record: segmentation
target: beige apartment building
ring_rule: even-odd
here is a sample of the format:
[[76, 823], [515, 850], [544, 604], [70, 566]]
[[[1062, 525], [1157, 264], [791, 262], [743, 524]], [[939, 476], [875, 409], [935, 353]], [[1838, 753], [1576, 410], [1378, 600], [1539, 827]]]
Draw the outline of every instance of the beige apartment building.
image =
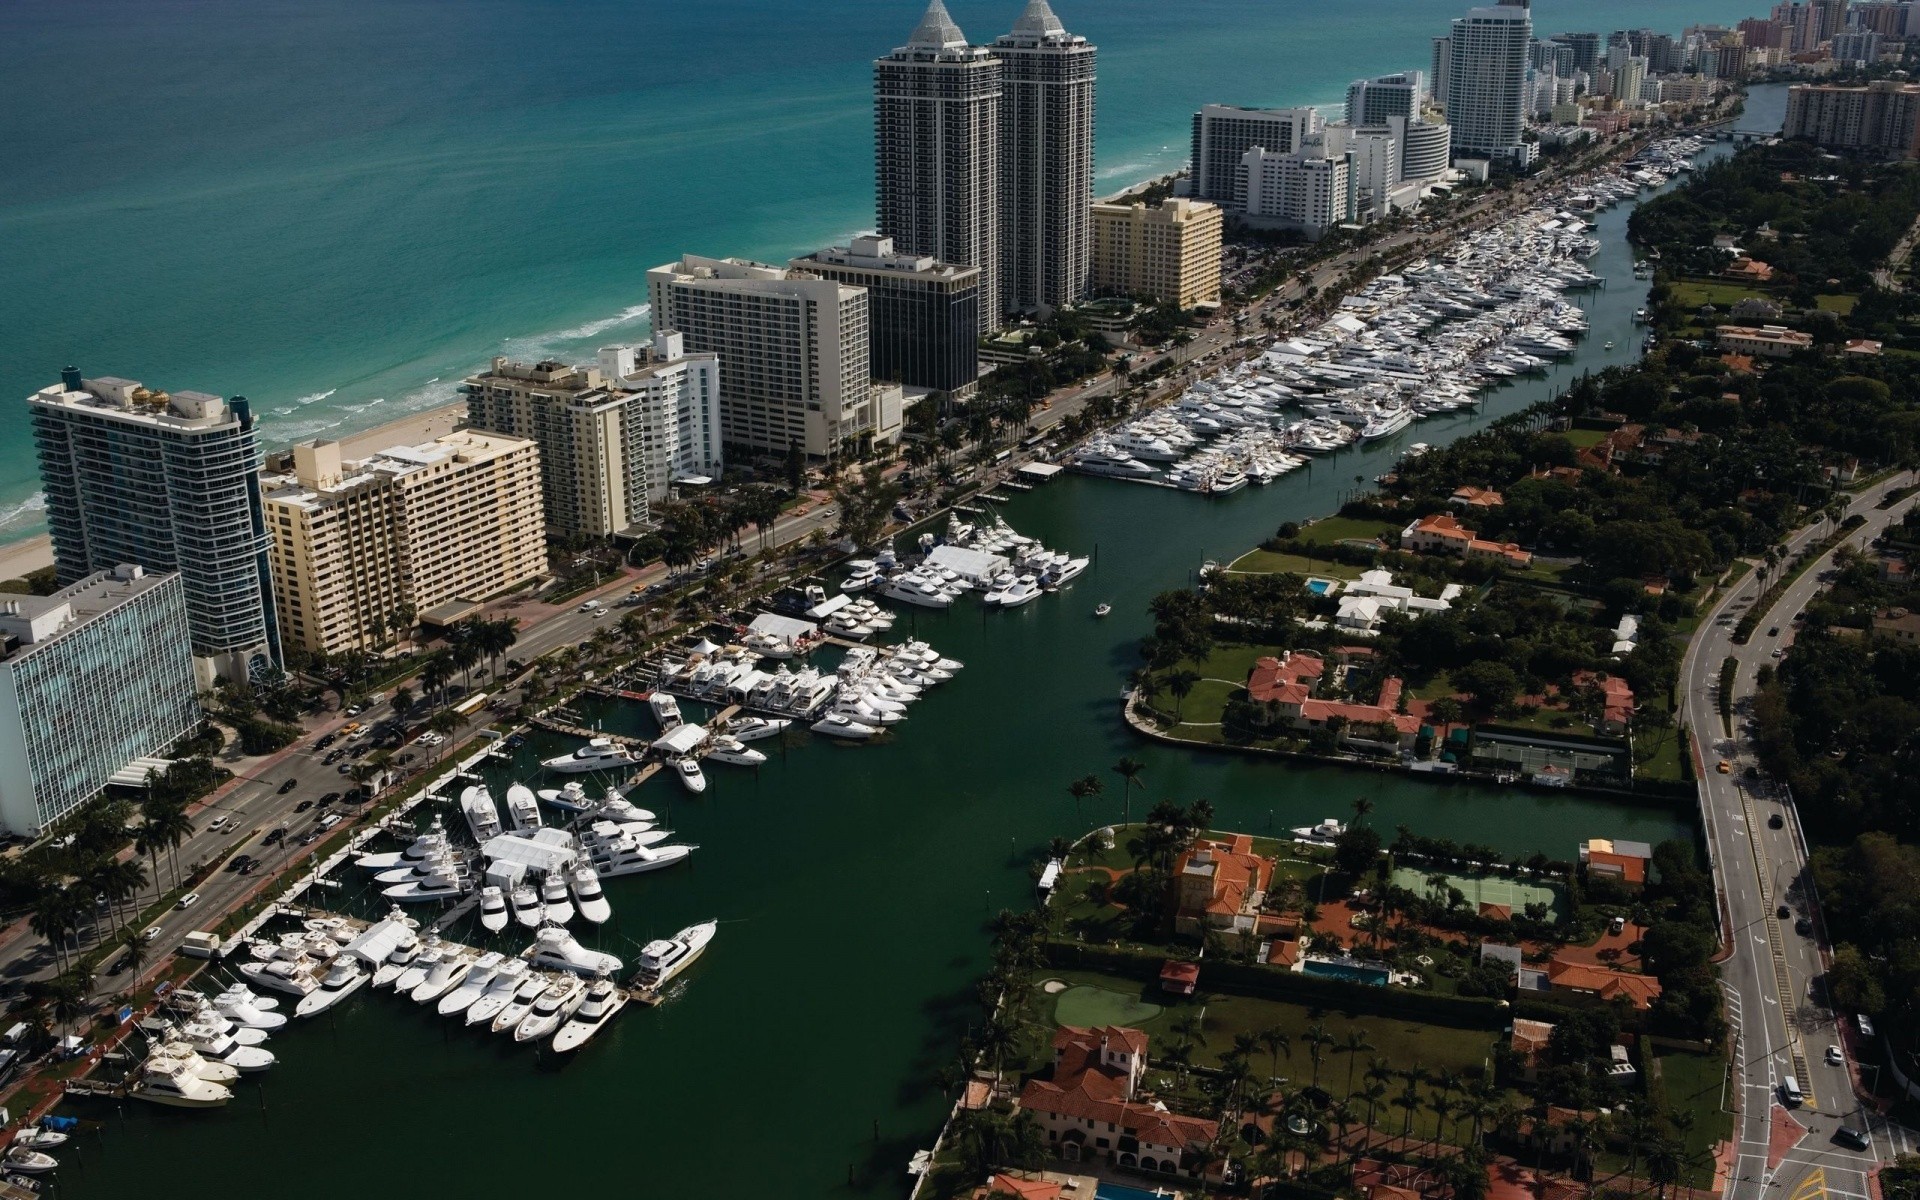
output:
[[1153, 207], [1140, 202], [1094, 204], [1092, 288], [1096, 294], [1142, 295], [1177, 304], [1182, 309], [1219, 302], [1221, 292], [1223, 213], [1217, 204], [1185, 198], [1170, 198]]
[[339, 442], [325, 441], [295, 445], [289, 469], [266, 474], [262, 481], [276, 607], [284, 641], [316, 654], [379, 649], [393, 638], [403, 608], [418, 614], [452, 600], [477, 602], [547, 573], [539, 451], [532, 440], [462, 430], [419, 445], [390, 447], [360, 461], [342, 461]]

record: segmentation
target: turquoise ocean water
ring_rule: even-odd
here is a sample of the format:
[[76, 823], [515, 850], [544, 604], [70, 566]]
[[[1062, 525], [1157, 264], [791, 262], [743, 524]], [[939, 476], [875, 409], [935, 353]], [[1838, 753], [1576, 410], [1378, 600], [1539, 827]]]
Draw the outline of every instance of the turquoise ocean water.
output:
[[[455, 381], [494, 354], [575, 354], [645, 333], [644, 270], [686, 252], [783, 260], [871, 225], [870, 60], [905, 39], [920, 15], [918, 0], [702, 0], [63, 0], [13, 0], [0, 9], [0, 408], [12, 414], [65, 363], [165, 386], [252, 396], [273, 443], [351, 430], [450, 400]], [[1336, 103], [1351, 77], [1427, 65], [1430, 41], [1464, 5], [1440, 0], [1058, 0], [1062, 20], [1100, 45], [1098, 173], [1105, 190], [1184, 163], [1189, 113], [1203, 103]], [[1731, 21], [1758, 9], [1734, 0], [1538, 0], [1534, 15], [1540, 32]], [[0, 439], [0, 542], [38, 528], [37, 479], [29, 440]], [[976, 42], [1010, 28], [1022, 0], [952, 0], [951, 11]]]

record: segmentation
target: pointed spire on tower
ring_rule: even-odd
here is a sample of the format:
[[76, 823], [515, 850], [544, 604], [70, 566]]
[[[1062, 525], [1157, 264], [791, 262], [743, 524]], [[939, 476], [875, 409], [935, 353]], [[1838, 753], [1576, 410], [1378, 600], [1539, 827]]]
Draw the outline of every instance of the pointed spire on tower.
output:
[[945, 50], [965, 48], [968, 44], [964, 35], [948, 12], [942, 0], [930, 0], [929, 6], [908, 42], [908, 48]]
[[1064, 26], [1045, 0], [1029, 0], [1024, 11], [1013, 27], [1014, 33], [1027, 33], [1045, 36], [1065, 34]]

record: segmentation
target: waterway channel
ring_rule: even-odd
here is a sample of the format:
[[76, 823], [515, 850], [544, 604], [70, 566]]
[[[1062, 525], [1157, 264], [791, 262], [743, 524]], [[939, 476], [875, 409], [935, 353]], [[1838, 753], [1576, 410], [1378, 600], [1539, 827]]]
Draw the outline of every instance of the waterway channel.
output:
[[[1656, 841], [1692, 830], [1685, 811], [1194, 752], [1144, 743], [1123, 726], [1118, 701], [1154, 593], [1183, 584], [1204, 558], [1230, 559], [1290, 521], [1331, 511], [1340, 492], [1385, 470], [1407, 443], [1447, 441], [1563, 387], [1578, 372], [1634, 358], [1645, 285], [1631, 276], [1623, 205], [1599, 217], [1597, 270], [1609, 286], [1585, 295], [1593, 329], [1570, 365], [1492, 393], [1479, 412], [1427, 420], [1377, 448], [1333, 454], [1272, 484], [1216, 500], [1115, 481], [1068, 476], [1011, 501], [1004, 511], [1018, 529], [1097, 561], [1070, 589], [1009, 613], [983, 613], [975, 601], [901, 621], [967, 668], [917, 706], [884, 744], [846, 746], [802, 737], [758, 771], [711, 765], [706, 796], [691, 800], [663, 775], [633, 795], [700, 849], [685, 868], [608, 882], [616, 917], [596, 941], [630, 960], [639, 942], [711, 916], [723, 922], [715, 944], [661, 1008], [631, 1010], [574, 1061], [558, 1066], [499, 1038], [476, 1037], [386, 993], [357, 995], [332, 1014], [273, 1039], [280, 1065], [243, 1083], [231, 1107], [215, 1112], [87, 1107], [104, 1127], [63, 1150], [59, 1192], [70, 1199], [185, 1194], [191, 1187], [258, 1188], [282, 1200], [319, 1200], [344, 1194], [497, 1197], [568, 1192], [703, 1197], [901, 1195], [911, 1152], [930, 1143], [945, 1106], [930, 1082], [976, 1011], [972, 990], [987, 958], [983, 920], [997, 908], [1031, 903], [1027, 867], [1048, 839], [1120, 817], [1122, 789], [1109, 767], [1124, 754], [1145, 762], [1146, 798], [1212, 799], [1220, 826], [1260, 832], [1345, 814], [1356, 795], [1373, 800], [1375, 824], [1489, 844], [1507, 853], [1570, 856], [1576, 838], [1605, 834]], [[496, 794], [567, 740], [543, 735], [531, 740], [520, 763], [492, 770]], [[1106, 793], [1080, 822], [1065, 785], [1088, 772], [1106, 780]], [[648, 729], [644, 715], [606, 708], [608, 728]]]

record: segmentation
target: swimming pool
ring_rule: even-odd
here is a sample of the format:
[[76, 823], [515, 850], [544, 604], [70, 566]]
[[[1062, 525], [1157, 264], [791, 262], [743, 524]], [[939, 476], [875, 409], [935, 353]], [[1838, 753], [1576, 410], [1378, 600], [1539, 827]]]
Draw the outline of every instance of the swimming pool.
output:
[[1310, 578], [1305, 585], [1308, 590], [1318, 596], [1325, 596], [1330, 592], [1334, 585], [1332, 580], [1318, 578]]
[[1110, 1182], [1100, 1182], [1093, 1200], [1164, 1200], [1170, 1193], [1165, 1190], [1151, 1190], [1122, 1185]]
[[1307, 958], [1302, 965], [1303, 973], [1322, 977], [1339, 979], [1378, 986], [1387, 985], [1389, 973], [1384, 967], [1314, 958]]

